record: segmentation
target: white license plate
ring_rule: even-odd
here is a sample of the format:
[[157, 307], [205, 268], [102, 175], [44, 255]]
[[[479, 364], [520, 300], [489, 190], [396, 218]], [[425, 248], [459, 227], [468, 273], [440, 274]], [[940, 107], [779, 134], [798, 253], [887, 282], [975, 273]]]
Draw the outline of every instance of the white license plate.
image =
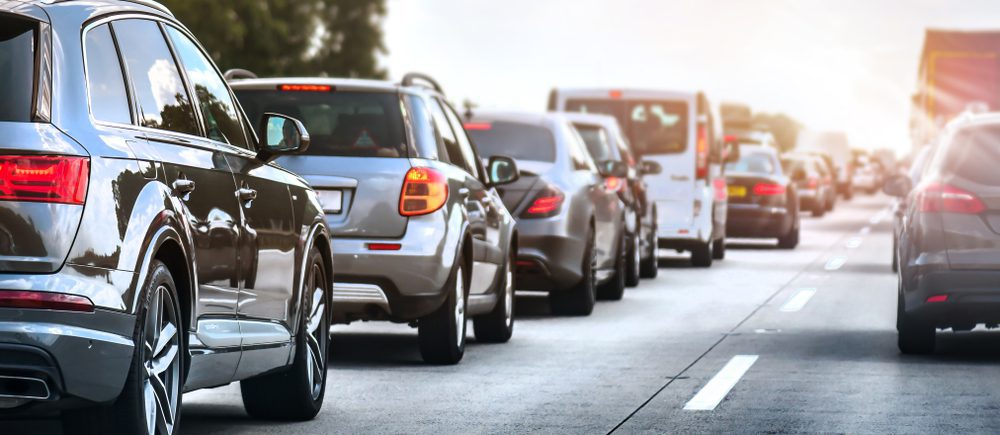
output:
[[342, 206], [343, 192], [339, 190], [317, 190], [318, 198], [323, 208], [325, 213], [340, 213], [342, 210]]

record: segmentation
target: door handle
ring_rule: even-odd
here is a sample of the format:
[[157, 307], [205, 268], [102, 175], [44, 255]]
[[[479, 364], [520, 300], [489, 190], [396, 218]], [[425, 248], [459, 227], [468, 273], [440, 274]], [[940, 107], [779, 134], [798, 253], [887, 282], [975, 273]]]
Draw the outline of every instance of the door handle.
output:
[[183, 196], [195, 190], [196, 186], [195, 181], [181, 178], [176, 180], [172, 183], [172, 187], [176, 196]]
[[256, 199], [258, 194], [257, 190], [245, 187], [238, 190], [238, 196], [241, 201], [245, 203], [245, 207], [249, 208], [251, 206], [251, 202]]

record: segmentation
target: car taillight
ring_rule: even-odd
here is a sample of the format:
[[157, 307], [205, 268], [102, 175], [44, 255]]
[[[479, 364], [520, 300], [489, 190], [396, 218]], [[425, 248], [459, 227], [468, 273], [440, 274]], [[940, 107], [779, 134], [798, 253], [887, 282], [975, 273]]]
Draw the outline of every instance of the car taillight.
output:
[[554, 187], [549, 186], [540, 192], [535, 198], [532, 203], [521, 215], [522, 218], [543, 218], [555, 216], [559, 213], [564, 199], [563, 193]]
[[618, 177], [609, 176], [604, 179], [605, 189], [609, 192], [617, 192], [621, 191], [625, 184], [625, 179]]
[[785, 194], [786, 190], [785, 186], [777, 184], [769, 183], [759, 183], [753, 186], [753, 194], [758, 196], [762, 196], [781, 195]]
[[34, 291], [0, 291], [0, 308], [31, 309], [46, 309], [67, 311], [90, 312], [94, 312], [94, 305], [90, 299], [82, 296], [48, 292]]
[[428, 214], [438, 210], [444, 205], [448, 197], [448, 185], [446, 177], [436, 170], [424, 167], [414, 167], [407, 172], [404, 178], [399, 205], [399, 213], [404, 216], [414, 216]]
[[807, 183], [807, 187], [811, 189], [817, 188], [820, 181], [816, 178], [809, 178]]
[[708, 175], [709, 157], [709, 151], [707, 133], [707, 129], [705, 125], [699, 124], [697, 129], [696, 150], [696, 178], [700, 180], [702, 179], [706, 179]]
[[937, 212], [941, 212], [965, 214], [977, 214], [985, 211], [985, 206], [981, 200], [973, 193], [942, 183], [933, 182], [924, 186], [917, 194], [917, 201], [920, 211], [933, 213]]
[[45, 202], [71, 204], [83, 204], [86, 198], [89, 175], [89, 159], [85, 157], [51, 156], [0, 156], [0, 200]]

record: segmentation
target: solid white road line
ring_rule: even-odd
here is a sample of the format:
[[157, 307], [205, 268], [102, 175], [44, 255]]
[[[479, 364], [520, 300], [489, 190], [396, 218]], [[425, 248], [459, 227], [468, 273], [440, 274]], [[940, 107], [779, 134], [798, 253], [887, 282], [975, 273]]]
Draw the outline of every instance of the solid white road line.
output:
[[843, 256], [836, 256], [829, 259], [825, 266], [825, 270], [832, 271], [840, 269], [847, 261], [847, 257]]
[[785, 303], [780, 309], [781, 312], [796, 312], [802, 309], [816, 293], [817, 289], [813, 288], [802, 288]]
[[684, 410], [714, 410], [728, 394], [750, 368], [758, 359], [758, 355], [736, 355], [684, 406]]

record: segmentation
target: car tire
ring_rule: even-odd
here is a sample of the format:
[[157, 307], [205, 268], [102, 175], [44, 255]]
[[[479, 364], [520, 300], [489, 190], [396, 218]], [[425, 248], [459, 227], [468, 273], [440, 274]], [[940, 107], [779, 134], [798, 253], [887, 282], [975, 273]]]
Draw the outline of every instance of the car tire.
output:
[[512, 337], [514, 324], [514, 298], [516, 270], [515, 254], [512, 247], [509, 249], [510, 255], [503, 267], [503, 271], [497, 289], [497, 304], [490, 313], [473, 318], [473, 329], [477, 341], [489, 343], [505, 343]]
[[596, 300], [596, 257], [594, 229], [590, 227], [585, 247], [582, 265], [582, 277], [579, 283], [567, 290], [551, 292], [549, 296], [550, 309], [554, 315], [589, 316], [593, 311]]
[[599, 287], [597, 291], [597, 299], [615, 301], [623, 299], [626, 283], [626, 268], [627, 258], [626, 242], [627, 234], [623, 230], [622, 236], [619, 240], [618, 247], [615, 263], [615, 269], [610, 280]]
[[637, 224], [636, 233], [630, 237], [626, 251], [626, 264], [625, 285], [628, 287], [635, 287], [639, 285], [641, 274], [641, 246], [639, 232], [640, 227]]
[[726, 253], [726, 243], [724, 238], [713, 241], [712, 249], [713, 255], [713, 260], [724, 260]]
[[827, 205], [818, 201], [812, 208], [811, 215], [817, 218], [824, 216], [827, 210]]
[[800, 227], [798, 219], [795, 219], [791, 228], [787, 234], [778, 238], [778, 249], [793, 249], [798, 246], [800, 237]]
[[897, 319], [898, 347], [901, 353], [918, 355], [923, 354], [929, 354], [935, 352], [936, 342], [936, 331], [933, 325], [921, 322], [906, 314], [902, 307], [902, 298], [900, 296], [897, 306]]
[[649, 242], [649, 251], [646, 258], [641, 260], [640, 265], [640, 278], [652, 279], [658, 277], [658, 259], [659, 255], [658, 242], [656, 234], [656, 229], [655, 227], [651, 230], [651, 234]]
[[711, 267], [714, 258], [713, 249], [713, 241], [699, 244], [691, 251], [691, 262], [694, 267], [704, 268]]
[[457, 259], [454, 271], [445, 289], [446, 293], [445, 302], [434, 312], [419, 320], [418, 325], [418, 337], [420, 352], [424, 361], [431, 364], [454, 365], [461, 361], [464, 355], [466, 340], [467, 319], [466, 315], [467, 305], [467, 287], [469, 274], [464, 256], [460, 255]]
[[244, 407], [250, 416], [259, 419], [286, 421], [304, 421], [313, 419], [319, 412], [324, 401], [327, 376], [329, 345], [331, 287], [326, 272], [322, 255], [317, 248], [313, 248], [309, 257], [309, 273], [304, 290], [309, 293], [303, 295], [298, 331], [295, 340], [294, 359], [292, 365], [285, 370], [241, 381], [240, 386]]
[[891, 268], [892, 272], [898, 272], [899, 270], [898, 242], [898, 238], [894, 233], [892, 247], [892, 251]]
[[[64, 434], [169, 434], [178, 433], [187, 354], [184, 332], [188, 329], [184, 326], [175, 283], [169, 270], [160, 260], [154, 260], [150, 268], [149, 281], [143, 290], [136, 316], [136, 326], [133, 338], [136, 347], [123, 389], [118, 398], [111, 404], [62, 412]], [[148, 404], [156, 407], [153, 413], [147, 412]], [[160, 406], [165, 401], [166, 407]]]

